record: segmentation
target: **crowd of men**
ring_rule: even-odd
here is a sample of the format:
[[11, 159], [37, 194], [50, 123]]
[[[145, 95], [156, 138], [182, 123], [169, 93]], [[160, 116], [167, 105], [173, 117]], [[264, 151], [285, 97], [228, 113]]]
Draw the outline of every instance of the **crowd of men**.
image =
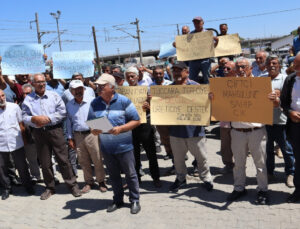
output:
[[[102, 66], [102, 75], [87, 79], [80, 73], [74, 73], [70, 82], [55, 79], [50, 68], [46, 72], [30, 75], [17, 75], [13, 78], [0, 74], [0, 184], [2, 188], [2, 200], [7, 199], [12, 192], [12, 185], [20, 185], [20, 181], [29, 195], [34, 195], [34, 184], [44, 182], [45, 190], [39, 198], [44, 201], [55, 194], [55, 187], [58, 182], [56, 164], [68, 188], [74, 197], [79, 197], [94, 188], [106, 193], [106, 172], [108, 173], [113, 192], [113, 203], [107, 208], [107, 212], [113, 212], [124, 205], [124, 189], [128, 187], [132, 214], [137, 214], [141, 209], [139, 187], [144, 172], [141, 166], [141, 150], [145, 150], [149, 163], [149, 169], [154, 187], [158, 189], [162, 186], [157, 156], [159, 140], [164, 145], [166, 153], [165, 159], [172, 159], [173, 166], [169, 172], [176, 175], [174, 183], [169, 187], [170, 191], [175, 192], [186, 184], [187, 168], [185, 162], [187, 151], [191, 153], [195, 159], [193, 163], [194, 173], [198, 175], [207, 191], [214, 189], [207, 157], [207, 148], [204, 127], [191, 125], [153, 126], [150, 122], [150, 113], [151, 94], [142, 106], [147, 115], [147, 122], [142, 124], [136, 108], [129, 99], [115, 91], [118, 86], [122, 86], [185, 85], [209, 84], [209, 77], [271, 77], [272, 91], [266, 91], [266, 95], [273, 103], [273, 125], [265, 125], [260, 123], [238, 122], [220, 122], [221, 157], [225, 167], [220, 169], [221, 173], [233, 173], [234, 183], [233, 192], [228, 195], [227, 201], [234, 201], [247, 194], [246, 185], [246, 159], [251, 154], [257, 171], [257, 204], [269, 204], [268, 181], [274, 177], [275, 162], [274, 157], [274, 143], [278, 144], [284, 160], [287, 186], [296, 190], [288, 197], [287, 202], [300, 202], [300, 57], [299, 53], [294, 56], [292, 73], [288, 76], [282, 69], [282, 62], [279, 57], [262, 50], [256, 53], [256, 61], [252, 63], [246, 58], [236, 56], [234, 62], [232, 56], [219, 58], [217, 65], [211, 68], [211, 58], [183, 62], [170, 62], [167, 67], [159, 66], [149, 69], [142, 65], [130, 66], [123, 72], [119, 66]], [[85, 121], [105, 116], [111, 123], [113, 127], [109, 132], [89, 128]], [[188, 26], [182, 26], [182, 34], [203, 32], [204, 19], [196, 16], [193, 20], [195, 30], [190, 32]], [[77, 183], [77, 169], [78, 163], [83, 171], [85, 185], [80, 189]], [[227, 24], [220, 24], [220, 36], [226, 35], [228, 28]], [[125, 174], [126, 184], [122, 184], [121, 173]], [[208, 97], [212, 100], [218, 100], [211, 92]], [[218, 37], [214, 37], [215, 46], [218, 46]], [[20, 177], [16, 176], [16, 169]]]

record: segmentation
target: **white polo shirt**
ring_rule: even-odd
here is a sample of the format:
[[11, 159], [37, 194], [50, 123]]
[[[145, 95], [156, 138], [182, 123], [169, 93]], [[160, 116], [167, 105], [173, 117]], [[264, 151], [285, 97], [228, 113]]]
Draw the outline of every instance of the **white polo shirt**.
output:
[[4, 110], [0, 108], [0, 152], [11, 152], [16, 150], [19, 149], [24, 146], [24, 145], [20, 128], [19, 123], [22, 122], [22, 115], [21, 110], [17, 104], [6, 102], [6, 105]]

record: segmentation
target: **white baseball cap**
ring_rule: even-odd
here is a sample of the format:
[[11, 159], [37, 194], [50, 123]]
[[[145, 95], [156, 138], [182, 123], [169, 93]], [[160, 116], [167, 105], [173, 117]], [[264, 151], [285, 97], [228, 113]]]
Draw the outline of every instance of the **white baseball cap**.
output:
[[72, 80], [69, 85], [70, 90], [71, 88], [74, 89], [80, 87], [84, 87], [84, 85], [82, 81], [80, 80]]
[[95, 82], [95, 84], [99, 84], [101, 85], [109, 83], [112, 85], [115, 85], [115, 79], [112, 75], [105, 73], [103, 73]]

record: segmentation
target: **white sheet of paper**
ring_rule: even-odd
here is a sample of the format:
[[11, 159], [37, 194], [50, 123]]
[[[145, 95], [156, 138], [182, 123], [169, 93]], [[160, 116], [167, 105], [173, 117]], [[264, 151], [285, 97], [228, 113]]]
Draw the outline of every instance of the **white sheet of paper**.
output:
[[100, 130], [104, 133], [106, 133], [110, 131], [113, 127], [111, 123], [107, 118], [108, 117], [103, 117], [99, 118], [91, 120], [86, 121], [86, 124], [92, 129]]

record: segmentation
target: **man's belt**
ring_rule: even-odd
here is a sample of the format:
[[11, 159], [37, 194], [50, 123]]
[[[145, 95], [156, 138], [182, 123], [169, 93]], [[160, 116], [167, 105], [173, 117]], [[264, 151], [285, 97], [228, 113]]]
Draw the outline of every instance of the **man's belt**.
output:
[[85, 134], [89, 134], [92, 132], [89, 130], [85, 130], [87, 131], [74, 131], [74, 133], [78, 133], [84, 135]]
[[251, 132], [255, 130], [261, 129], [263, 127], [256, 127], [252, 128], [232, 128], [235, 130], [241, 132]]
[[55, 125], [49, 126], [45, 126], [40, 128], [40, 129], [45, 130], [52, 130], [57, 128], [61, 128], [62, 127], [62, 123], [60, 123]]

